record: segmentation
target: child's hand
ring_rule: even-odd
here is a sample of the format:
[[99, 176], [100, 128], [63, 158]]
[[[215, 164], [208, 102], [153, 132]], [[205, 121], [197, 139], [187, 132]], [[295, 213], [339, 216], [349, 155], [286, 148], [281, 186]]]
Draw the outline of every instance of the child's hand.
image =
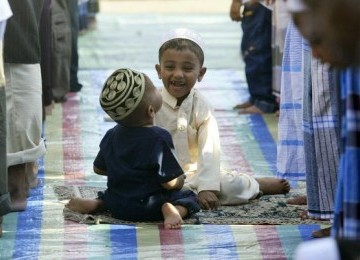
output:
[[212, 191], [202, 191], [198, 194], [198, 198], [200, 205], [203, 209], [208, 209], [212, 210], [217, 209], [220, 204], [220, 202], [218, 198], [214, 192]]

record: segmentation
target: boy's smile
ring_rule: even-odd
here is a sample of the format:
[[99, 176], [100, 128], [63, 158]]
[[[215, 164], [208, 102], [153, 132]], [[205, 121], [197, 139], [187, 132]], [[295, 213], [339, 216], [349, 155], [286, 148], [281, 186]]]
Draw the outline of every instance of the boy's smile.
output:
[[187, 49], [182, 50], [172, 49], [167, 49], [163, 54], [159, 64], [155, 66], [159, 76], [168, 92], [173, 96], [177, 98], [180, 102], [184, 100], [194, 86], [197, 80], [200, 81], [205, 73], [206, 69], [201, 67], [200, 61], [195, 54], [191, 51]]

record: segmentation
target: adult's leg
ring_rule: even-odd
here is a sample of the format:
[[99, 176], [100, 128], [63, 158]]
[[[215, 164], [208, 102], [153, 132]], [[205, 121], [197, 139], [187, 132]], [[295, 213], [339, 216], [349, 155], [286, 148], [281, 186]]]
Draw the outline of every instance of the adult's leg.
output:
[[51, 115], [54, 104], [53, 105], [52, 84], [52, 69], [51, 65], [52, 45], [52, 36], [51, 13], [51, 0], [45, 0], [41, 16], [40, 23], [40, 28], [39, 32], [41, 48], [41, 65], [43, 100], [43, 120], [45, 121], [47, 115]]
[[[245, 72], [250, 95], [250, 101], [256, 108], [248, 107], [248, 111], [252, 110], [256, 113], [259, 112], [271, 113], [277, 110], [278, 106], [272, 91], [272, 66], [271, 33], [271, 11], [259, 3], [253, 4], [246, 3], [244, 9], [242, 22], [243, 36], [241, 46], [242, 53], [245, 64]], [[257, 108], [257, 112], [254, 109]]]
[[26, 209], [26, 197], [29, 191], [30, 181], [35, 187], [36, 181], [37, 168], [25, 166], [28, 164], [32, 165], [36, 164], [37, 160], [45, 154], [46, 150], [44, 142], [41, 136], [42, 128], [42, 93], [40, 64], [17, 64], [5, 63], [6, 92], [7, 120], [7, 154], [8, 176], [9, 189], [11, 197], [15, 204], [13, 210], [17, 211]]
[[[10, 195], [8, 191], [8, 177], [7, 171], [6, 148], [6, 103], [5, 84], [5, 80], [3, 68], [3, 63], [2, 52], [0, 51], [0, 229], [1, 229], [2, 217], [4, 215], [11, 211], [10, 204]], [[0, 37], [5, 28], [5, 23], [0, 21]], [[0, 50], [2, 49], [2, 42], [0, 39]]]
[[286, 37], [287, 26], [290, 20], [290, 15], [287, 9], [287, 5], [285, 1], [275, 1], [273, 6], [272, 25], [272, 53], [273, 75], [273, 93], [277, 96], [281, 95], [280, 94], [282, 68], [282, 64], [284, 48], [285, 37]]
[[[6, 110], [5, 89], [3, 84], [2, 86], [0, 82], [0, 217], [10, 212], [10, 195], [8, 189], [8, 175], [7, 170], [6, 149]], [[0, 81], [3, 75], [1, 71], [2, 71], [2, 67], [0, 64]], [[1, 43], [0, 46], [1, 48]]]
[[52, 3], [52, 25], [53, 39], [52, 62], [52, 88], [53, 97], [55, 102], [66, 102], [66, 95], [70, 90], [70, 75], [71, 53], [71, 32], [69, 4], [68, 1], [54, 0]]
[[70, 0], [70, 14], [71, 20], [70, 18], [71, 24], [71, 56], [70, 77], [70, 91], [73, 92], [77, 92], [81, 90], [82, 86], [79, 82], [78, 79], [78, 62], [79, 58], [78, 53], [78, 45], [79, 23], [79, 5], [78, 0]]
[[291, 20], [288, 25], [285, 42], [281, 80], [280, 103], [280, 112], [278, 126], [277, 159], [277, 177], [286, 179], [292, 181], [305, 181], [305, 157], [303, 132], [302, 128], [303, 90], [304, 81], [303, 70], [301, 65], [303, 61], [302, 48], [303, 38]]
[[8, 183], [11, 200], [11, 211], [22, 211], [26, 209], [27, 203], [27, 198], [29, 194], [30, 187], [25, 168], [25, 164], [16, 164], [18, 165], [9, 166], [8, 171]]
[[[307, 213], [309, 218], [324, 220], [329, 220], [333, 219], [334, 203], [338, 171], [339, 148], [338, 111], [336, 87], [336, 81], [335, 76], [328, 66], [323, 64], [311, 57], [310, 47], [305, 44], [304, 54], [305, 68], [311, 72], [305, 74], [303, 108], [304, 147], [306, 151], [305, 156], [307, 201], [308, 209]], [[316, 238], [330, 236], [330, 228], [315, 230], [312, 235]]]

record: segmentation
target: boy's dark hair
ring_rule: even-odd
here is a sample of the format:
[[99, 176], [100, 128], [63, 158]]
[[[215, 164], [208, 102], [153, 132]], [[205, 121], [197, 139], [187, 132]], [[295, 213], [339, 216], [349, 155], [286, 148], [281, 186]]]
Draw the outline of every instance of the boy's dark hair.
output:
[[203, 51], [198, 44], [188, 39], [180, 38], [176, 38], [170, 40], [166, 42], [160, 47], [159, 52], [159, 62], [164, 52], [169, 49], [181, 50], [185, 50], [187, 49], [194, 53], [196, 55], [200, 62], [201, 66], [203, 65], [204, 61], [204, 55]]

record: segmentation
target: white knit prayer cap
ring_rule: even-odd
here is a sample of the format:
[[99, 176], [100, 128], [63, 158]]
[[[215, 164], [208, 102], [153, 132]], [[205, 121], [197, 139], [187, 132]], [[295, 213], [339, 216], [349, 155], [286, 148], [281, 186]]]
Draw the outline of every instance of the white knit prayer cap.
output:
[[164, 34], [161, 40], [161, 42], [160, 46], [161, 46], [165, 43], [173, 39], [187, 39], [192, 41], [195, 43], [204, 51], [205, 45], [205, 44], [201, 36], [196, 32], [190, 29], [186, 28], [179, 28], [168, 31]]
[[299, 12], [303, 12], [307, 10], [308, 8], [303, 2], [302, 0], [287, 0], [287, 8], [289, 12], [293, 12], [295, 13]]

